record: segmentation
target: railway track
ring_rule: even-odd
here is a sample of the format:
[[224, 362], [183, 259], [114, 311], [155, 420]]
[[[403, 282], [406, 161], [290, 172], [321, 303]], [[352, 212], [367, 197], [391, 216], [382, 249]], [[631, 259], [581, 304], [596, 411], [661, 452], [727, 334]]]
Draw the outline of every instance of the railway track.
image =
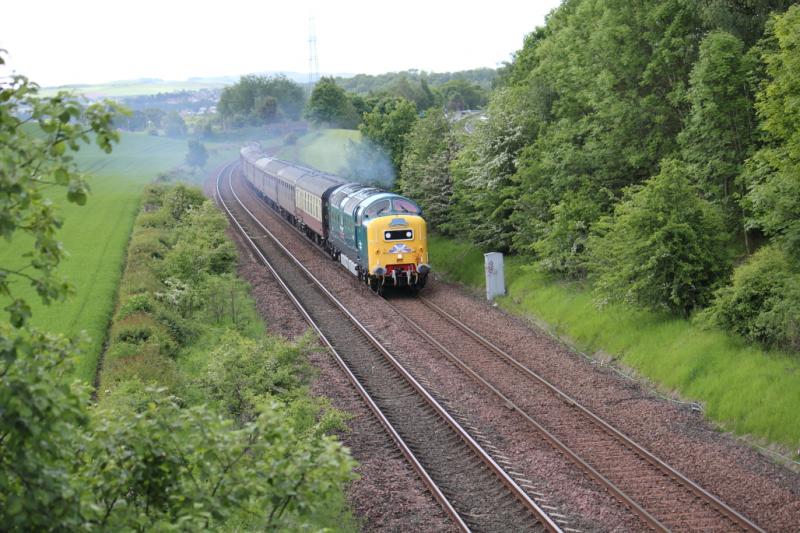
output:
[[360, 394], [456, 525], [464, 531], [563, 531], [557, 521], [547, 515], [436, 399], [391, 354], [378, 339], [337, 300], [258, 220], [239, 200], [231, 184], [232, 164], [218, 174], [216, 186], [217, 199], [254, 252], [267, 267], [326, 345]]
[[635, 514], [647, 527], [657, 531], [762, 531], [759, 527], [627, 437], [512, 356], [472, 329], [468, 325], [424, 297], [396, 298], [389, 302], [399, 316], [403, 316], [415, 331], [470, 376], [502, 399], [521, 421], [530, 425], [554, 448], [567, 457]]

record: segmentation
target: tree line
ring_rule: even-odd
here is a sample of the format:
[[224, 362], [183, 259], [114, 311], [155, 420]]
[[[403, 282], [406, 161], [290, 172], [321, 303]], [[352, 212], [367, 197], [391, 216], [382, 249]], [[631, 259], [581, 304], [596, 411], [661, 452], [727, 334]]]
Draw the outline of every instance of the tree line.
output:
[[419, 200], [437, 231], [473, 241], [486, 248], [523, 254], [552, 275], [591, 283], [599, 302], [620, 301], [717, 325], [769, 346], [800, 350], [800, 112], [794, 103], [800, 95], [800, 7], [784, 0], [649, 0], [634, 3], [617, 0], [566, 0], [548, 16], [545, 26], [534, 29], [502, 72], [488, 102], [486, 117], [469, 135], [437, 108], [428, 109], [406, 133], [399, 166], [399, 190]]

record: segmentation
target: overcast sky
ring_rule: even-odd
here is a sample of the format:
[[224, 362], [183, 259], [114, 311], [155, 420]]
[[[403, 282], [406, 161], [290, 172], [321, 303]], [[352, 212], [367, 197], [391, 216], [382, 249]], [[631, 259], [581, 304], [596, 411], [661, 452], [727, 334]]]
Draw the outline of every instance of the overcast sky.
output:
[[94, 83], [148, 77], [182, 81], [190, 77], [235, 75], [266, 71], [309, 72], [309, 18], [315, 21], [319, 70], [324, 73], [380, 73], [414, 68], [439, 72], [498, 66], [522, 46], [524, 35], [543, 23], [545, 15], [559, 4], [561, 0], [498, 0], [475, 3], [463, 1], [289, 0], [285, 2], [230, 0], [211, 2], [204, 0], [142, 0], [119, 2], [111, 0], [6, 1], [0, 19], [0, 48], [7, 50], [5, 67], [0, 74], [21, 73], [44, 86], [80, 83]]

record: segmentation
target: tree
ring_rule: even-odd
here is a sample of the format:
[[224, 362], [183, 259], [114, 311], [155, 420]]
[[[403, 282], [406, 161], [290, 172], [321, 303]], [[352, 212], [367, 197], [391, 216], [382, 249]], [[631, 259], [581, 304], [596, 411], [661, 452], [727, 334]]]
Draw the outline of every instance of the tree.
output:
[[720, 215], [713, 205], [701, 198], [686, 176], [686, 164], [675, 160], [664, 160], [660, 173], [649, 180], [644, 186], [631, 190], [623, 201], [616, 206], [613, 218], [607, 219], [596, 229], [597, 236], [590, 241], [596, 293], [608, 301], [623, 301], [646, 308], [669, 311], [686, 317], [693, 310], [707, 305], [713, 292], [729, 273], [729, 262], [725, 250], [726, 239]]
[[208, 153], [204, 144], [196, 139], [190, 139], [188, 142], [188, 152], [185, 159], [186, 163], [191, 167], [196, 168], [200, 168], [204, 167], [208, 159]]
[[714, 31], [707, 35], [701, 43], [698, 60], [692, 70], [688, 95], [691, 107], [684, 130], [678, 136], [683, 160], [692, 164], [696, 184], [708, 200], [719, 204], [727, 216], [730, 229], [742, 229], [743, 217], [738, 203], [744, 192], [737, 180], [746, 158], [750, 156], [755, 144], [755, 116], [747, 81], [748, 72], [752, 69], [744, 52], [743, 43], [733, 35], [720, 31]]
[[763, 174], [751, 182], [747, 199], [754, 213], [751, 223], [762, 228], [777, 241], [785, 244], [796, 259], [800, 261], [800, 108], [796, 104], [800, 89], [800, 6], [795, 5], [775, 20], [773, 29], [777, 50], [766, 52], [765, 57], [769, 79], [757, 99], [757, 111], [762, 120], [761, 125], [772, 143], [763, 149], [752, 162], [761, 169]]
[[218, 111], [224, 124], [228, 126], [233, 125], [241, 126], [247, 124], [261, 126], [280, 120], [298, 120], [302, 112], [304, 101], [304, 93], [301, 87], [284, 76], [269, 77], [253, 75], [241, 76], [238, 83], [227, 87], [223, 90], [218, 103]]
[[452, 182], [450, 167], [460, 147], [459, 143], [449, 121], [441, 109], [431, 108], [426, 112], [424, 117], [417, 121], [408, 136], [398, 187], [402, 193], [416, 200], [422, 208], [428, 223], [440, 231], [446, 227], [451, 216]]
[[177, 111], [171, 111], [166, 116], [163, 122], [165, 135], [169, 137], [182, 137], [186, 135], [187, 131], [187, 127], [185, 121]]
[[306, 118], [319, 125], [326, 124], [332, 127], [355, 128], [359, 120], [356, 109], [342, 88], [338, 86], [332, 77], [323, 77], [315, 85], [305, 111]]
[[385, 98], [370, 112], [365, 114], [359, 128], [363, 135], [388, 151], [395, 170], [399, 170], [402, 163], [403, 155], [406, 143], [406, 136], [411, 130], [417, 119], [417, 110], [414, 103], [403, 98]]
[[84, 106], [79, 99], [64, 91], [50, 98], [38, 97], [38, 86], [22, 76], [16, 75], [0, 83], [0, 199], [0, 234], [7, 241], [24, 234], [32, 244], [19, 265], [0, 265], [0, 294], [12, 301], [5, 309], [9, 314], [9, 323], [0, 325], [0, 502], [0, 521], [7, 529], [52, 529], [55, 523], [65, 529], [79, 529], [81, 518], [79, 514], [81, 485], [73, 477], [75, 452], [74, 445], [86, 420], [87, 390], [69, 382], [70, 358], [77, 349], [77, 342], [31, 330], [26, 323], [31, 313], [29, 304], [14, 291], [14, 281], [29, 281], [45, 303], [64, 298], [72, 288], [55, 273], [64, 253], [55, 232], [63, 224], [48, 196], [62, 190], [68, 201], [81, 205], [87, 201], [88, 185], [77, 169], [72, 153], [93, 140], [107, 153], [119, 138], [112, 125], [113, 117], [121, 110], [114, 103], [106, 102]]
[[15, 297], [12, 282], [16, 280], [28, 281], [45, 303], [64, 298], [71, 290], [69, 285], [57, 276], [55, 269], [65, 254], [54, 234], [63, 223], [44, 191], [53, 185], [63, 190], [68, 201], [82, 206], [87, 201], [88, 185], [78, 170], [71, 153], [78, 150], [81, 144], [94, 141], [107, 153], [119, 138], [112, 124], [113, 118], [121, 109], [109, 101], [84, 107], [77, 98], [63, 91], [50, 98], [38, 98], [38, 87], [22, 76], [14, 76], [0, 86], [0, 198], [0, 235], [8, 242], [18, 231], [28, 235], [33, 245], [29, 254], [16, 265], [0, 265], [0, 295], [10, 298], [11, 303], [5, 308], [15, 326], [22, 326], [30, 314], [30, 308], [24, 300]]

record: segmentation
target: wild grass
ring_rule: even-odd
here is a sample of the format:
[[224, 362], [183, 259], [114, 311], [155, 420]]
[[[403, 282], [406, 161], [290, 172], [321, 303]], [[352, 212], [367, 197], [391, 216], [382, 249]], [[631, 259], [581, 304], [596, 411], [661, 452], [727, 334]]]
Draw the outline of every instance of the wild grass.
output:
[[[602, 351], [654, 383], [664, 391], [701, 404], [707, 417], [725, 429], [794, 450], [800, 446], [800, 360], [796, 355], [764, 350], [747, 344], [743, 340], [720, 331], [702, 329], [690, 321], [619, 305], [599, 306], [586, 285], [557, 280], [528, 265], [520, 257], [507, 257], [505, 263], [507, 296], [497, 299], [499, 305], [510, 312], [532, 318], [582, 351], [591, 354]], [[432, 235], [429, 244], [434, 272], [479, 291], [484, 287], [482, 251], [471, 245]]]

